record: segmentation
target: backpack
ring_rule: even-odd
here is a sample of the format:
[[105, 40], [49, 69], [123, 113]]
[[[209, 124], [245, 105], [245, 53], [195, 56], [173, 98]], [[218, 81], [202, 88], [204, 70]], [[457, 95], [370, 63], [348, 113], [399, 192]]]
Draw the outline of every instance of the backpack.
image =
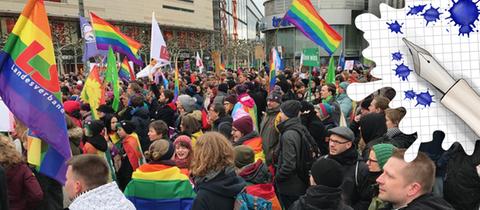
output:
[[236, 197], [233, 210], [271, 210], [272, 208], [272, 203], [260, 197], [254, 196], [246, 193], [246, 188], [244, 188]]
[[320, 150], [315, 140], [311, 135], [309, 131], [303, 126], [294, 126], [291, 130], [296, 131], [301, 136], [301, 140], [300, 155], [299, 153], [300, 161], [296, 163], [298, 164], [297, 169], [297, 174], [299, 174], [301, 179], [309, 186], [309, 172], [313, 164], [321, 155]]

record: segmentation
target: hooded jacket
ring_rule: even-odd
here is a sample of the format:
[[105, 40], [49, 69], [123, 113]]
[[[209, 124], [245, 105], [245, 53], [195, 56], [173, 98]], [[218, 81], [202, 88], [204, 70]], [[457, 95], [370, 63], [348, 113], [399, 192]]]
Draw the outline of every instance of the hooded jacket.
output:
[[310, 112], [305, 114], [301, 114], [301, 119], [303, 124], [308, 130], [310, 134], [314, 139], [316, 143], [320, 150], [321, 154], [328, 154], [328, 142], [324, 141], [327, 135], [327, 131], [324, 125], [318, 116], [316, 115], [314, 110], [310, 110]]
[[85, 154], [100, 154], [103, 158], [103, 154], [106, 150], [107, 152], [107, 142], [103, 136], [99, 135], [97, 135], [90, 137], [86, 137], [86, 144], [84, 145], [83, 152]]
[[310, 186], [305, 195], [301, 196], [297, 201], [292, 204], [289, 210], [354, 210], [349, 206], [348, 206], [343, 202], [341, 198], [342, 192], [342, 188], [334, 188], [320, 185]]
[[197, 195], [193, 203], [192, 210], [208, 210], [233, 209], [236, 197], [242, 190], [245, 186], [245, 182], [241, 178], [237, 176], [234, 169], [229, 167], [221, 171], [216, 172], [212, 172], [203, 177], [194, 177], [195, 189]]
[[276, 129], [274, 123], [275, 119], [279, 113], [280, 111], [280, 106], [276, 107], [278, 108], [271, 109], [267, 109], [260, 124], [260, 132], [259, 134], [262, 138], [262, 144], [263, 150], [265, 155], [266, 163], [269, 166], [273, 164], [274, 155], [278, 149], [279, 137], [279, 133]]
[[150, 141], [148, 137], [148, 126], [150, 122], [150, 118], [148, 109], [144, 107], [138, 107], [132, 110], [132, 116], [131, 120], [135, 125], [135, 134], [136, 132], [139, 138], [142, 150], [143, 151], [148, 151], [150, 143]]
[[376, 113], [369, 113], [361, 118], [360, 120], [361, 134], [362, 138], [366, 144], [365, 148], [362, 152], [362, 156], [364, 160], [368, 159], [369, 152], [372, 146], [377, 144], [384, 143], [389, 143], [390, 141], [386, 135], [387, 131], [385, 116], [384, 114]]
[[120, 191], [115, 182], [110, 182], [112, 183], [105, 184], [93, 189], [83, 193], [74, 199], [70, 205], [68, 209], [73, 210], [89, 210], [93, 209], [100, 210], [108, 210], [112, 209], [121, 210], [134, 210], [136, 209], [132, 203], [123, 195], [122, 191]]
[[297, 169], [304, 160], [300, 155], [301, 145], [302, 141], [301, 140], [302, 136], [295, 130], [293, 130], [295, 126], [303, 126], [299, 117], [291, 118], [281, 123], [277, 126], [280, 132], [280, 142], [278, 162], [276, 166], [275, 179], [275, 183], [278, 193], [280, 194], [292, 196], [299, 196], [303, 195], [308, 187], [304, 180], [300, 177], [305, 173], [300, 173]]
[[264, 164], [260, 159], [256, 162], [248, 165], [242, 168], [240, 172], [239, 171], [239, 176], [243, 178], [247, 183], [246, 192], [251, 195], [263, 198], [271, 202], [273, 210], [280, 210], [281, 208], [280, 202], [276, 196], [274, 187], [271, 181], [271, 175], [266, 164]]

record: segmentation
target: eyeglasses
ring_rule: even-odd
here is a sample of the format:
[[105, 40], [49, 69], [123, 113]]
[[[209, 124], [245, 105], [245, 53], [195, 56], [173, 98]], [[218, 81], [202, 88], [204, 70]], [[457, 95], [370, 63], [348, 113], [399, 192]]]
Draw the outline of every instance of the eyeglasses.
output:
[[328, 140], [332, 143], [339, 144], [345, 144], [351, 142], [349, 141], [344, 141], [346, 142], [335, 140], [334, 140], [330, 138], [330, 140]]
[[377, 160], [369, 159], [371, 158], [367, 159], [367, 162], [379, 163], [378, 162]]

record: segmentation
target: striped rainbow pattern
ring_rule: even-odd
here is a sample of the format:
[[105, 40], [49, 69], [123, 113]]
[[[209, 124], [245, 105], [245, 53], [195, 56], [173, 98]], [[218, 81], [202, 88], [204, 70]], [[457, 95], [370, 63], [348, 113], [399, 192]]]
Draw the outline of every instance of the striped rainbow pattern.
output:
[[122, 62], [120, 68], [119, 75], [121, 79], [126, 81], [129, 82], [132, 80], [136, 80], [136, 79], [135, 75], [128, 62], [128, 61], [127, 57], [125, 57]]
[[184, 210], [191, 209], [195, 194], [192, 188], [192, 186], [187, 175], [182, 173], [178, 167], [174, 166], [169, 166], [161, 164], [144, 164], [137, 169], [132, 175], [132, 179], [126, 188], [124, 193], [129, 200], [133, 203], [138, 210], [157, 209], [178, 209]]
[[177, 99], [179, 94], [179, 72], [177, 62], [175, 65], [174, 82], [174, 100], [172, 101], [176, 102]]
[[265, 162], [265, 157], [262, 145], [262, 138], [258, 136], [257, 137], [250, 139], [242, 143], [245, 145], [249, 147], [253, 150], [255, 155], [254, 158], [255, 162], [260, 159], [261, 160], [264, 162]]
[[318, 14], [310, 1], [311, 0], [294, 0], [290, 8], [285, 15], [284, 19], [293, 24], [306, 36], [315, 43], [323, 48], [331, 55], [333, 54], [340, 44], [343, 38], [320, 16]]
[[95, 33], [97, 46], [98, 49], [107, 50], [111, 44], [114, 51], [125, 55], [132, 61], [138, 65], [144, 65], [139, 55], [138, 56], [138, 52], [142, 45], [136, 41], [122, 33], [118, 28], [112, 25], [98, 16], [92, 12], [90, 12], [92, 25]]
[[[6, 42], [4, 49], [0, 51], [0, 96], [12, 113], [34, 133], [38, 142], [30, 146], [38, 152], [36, 157], [29, 158], [40, 166], [40, 172], [64, 184], [67, 167], [65, 163], [71, 156], [62, 102], [54, 51], [49, 24], [43, 0], [29, 0], [23, 10]], [[43, 147], [44, 154], [49, 154], [42, 157], [42, 144], [48, 145]]]

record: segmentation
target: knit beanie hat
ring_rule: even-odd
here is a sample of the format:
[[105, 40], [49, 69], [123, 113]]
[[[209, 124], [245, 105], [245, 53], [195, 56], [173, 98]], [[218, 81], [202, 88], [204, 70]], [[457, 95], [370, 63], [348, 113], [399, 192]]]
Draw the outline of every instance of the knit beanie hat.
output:
[[104, 104], [100, 105], [97, 109], [97, 111], [105, 113], [111, 113], [111, 114], [115, 113], [115, 112], [111, 106]]
[[195, 98], [188, 95], [183, 94], [179, 96], [178, 95], [178, 99], [185, 110], [187, 112], [192, 112], [195, 108], [196, 99]]
[[346, 91], [347, 87], [349, 86], [349, 83], [347, 82], [341, 82], [339, 85], [339, 87]]
[[285, 114], [288, 118], [292, 118], [297, 117], [302, 107], [301, 103], [299, 101], [295, 100], [288, 100], [281, 104], [280, 108], [281, 112]]
[[117, 128], [121, 128], [128, 134], [130, 134], [134, 132], [135, 131], [135, 127], [134, 123], [128, 120], [124, 120], [120, 122], [117, 126]]
[[185, 135], [181, 135], [177, 137], [173, 143], [174, 145], [175, 146], [179, 144], [181, 144], [181, 145], [186, 147], [190, 150], [192, 149], [191, 142], [191, 138], [189, 136]]
[[249, 146], [243, 145], [239, 145], [234, 148], [235, 156], [235, 165], [237, 168], [241, 168], [254, 162], [255, 153], [254, 152]]
[[104, 127], [105, 127], [103, 121], [99, 120], [95, 120], [91, 121], [87, 121], [86, 124], [86, 128], [91, 132], [89, 133], [93, 136], [99, 135]]
[[80, 110], [80, 103], [77, 101], [68, 100], [63, 103], [65, 112], [68, 114], [69, 114], [75, 111]]
[[391, 157], [394, 151], [395, 147], [391, 144], [377, 144], [372, 147], [372, 148], [374, 152], [377, 159], [377, 161], [381, 169], [383, 170], [383, 168], [388, 159]]
[[239, 131], [244, 135], [251, 133], [253, 130], [253, 122], [250, 116], [244, 116], [234, 121], [232, 126]]
[[337, 188], [341, 186], [343, 182], [343, 177], [342, 166], [336, 161], [332, 159], [328, 158], [322, 158], [314, 162], [311, 168], [311, 174], [316, 184], [319, 185], [335, 188]]
[[273, 91], [268, 95], [267, 100], [269, 101], [273, 101], [278, 103], [279, 104], [283, 103], [282, 102], [282, 96], [280, 92], [278, 91]]
[[149, 150], [145, 152], [145, 157], [150, 160], [156, 161], [163, 160], [170, 160], [174, 154], [175, 150], [175, 149], [172, 143], [166, 140], [156, 140], [150, 145]]

